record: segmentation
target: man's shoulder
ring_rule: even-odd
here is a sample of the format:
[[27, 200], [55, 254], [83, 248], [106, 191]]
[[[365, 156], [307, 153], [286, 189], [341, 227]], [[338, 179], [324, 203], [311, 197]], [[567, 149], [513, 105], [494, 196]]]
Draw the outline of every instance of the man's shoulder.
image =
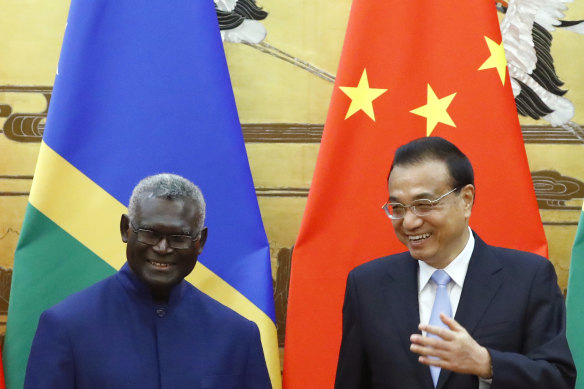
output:
[[97, 301], [104, 298], [104, 294], [111, 293], [111, 287], [115, 282], [115, 273], [85, 288], [71, 294], [44, 311], [42, 315], [50, 315], [57, 318], [67, 319], [67, 322], [76, 318], [81, 318], [89, 313], [101, 309]]
[[546, 258], [537, 254], [520, 250], [488, 245], [479, 240], [475, 246], [471, 260], [469, 271], [471, 267], [477, 269], [483, 269], [483, 271], [494, 271], [499, 268], [505, 276], [506, 282], [513, 284], [520, 282], [532, 282], [535, 277], [543, 277], [554, 281], [557, 277], [553, 263]]
[[371, 260], [355, 267], [355, 268], [351, 270], [350, 275], [357, 277], [362, 277], [379, 276], [386, 271], [393, 269], [397, 269], [411, 265], [413, 260], [407, 251], [395, 254], [386, 256]]
[[237, 312], [203, 292], [188, 282], [184, 281], [186, 284], [186, 288], [185, 297], [187, 301], [187, 304], [191, 304], [192, 308], [196, 310], [200, 315], [204, 315], [209, 320], [220, 322], [229, 322], [246, 326], [252, 322]]
[[502, 247], [494, 246], [487, 246], [494, 252], [501, 257], [509, 258], [511, 260], [516, 261], [520, 263], [538, 263], [542, 260], [546, 260], [547, 259], [537, 254], [525, 251], [514, 249]]
[[552, 266], [550, 261], [546, 258], [537, 254], [520, 250], [489, 245], [481, 241], [477, 246], [478, 252], [487, 252], [495, 258], [500, 261], [501, 264], [506, 267], [517, 267], [521, 269], [547, 267]]

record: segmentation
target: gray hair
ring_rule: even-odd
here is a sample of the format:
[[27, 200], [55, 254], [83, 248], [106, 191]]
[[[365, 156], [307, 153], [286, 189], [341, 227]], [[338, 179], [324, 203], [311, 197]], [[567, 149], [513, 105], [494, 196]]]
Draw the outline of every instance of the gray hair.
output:
[[162, 198], [170, 200], [174, 200], [178, 199], [182, 200], [189, 199], [193, 201], [197, 211], [197, 223], [196, 228], [198, 232], [203, 228], [206, 212], [206, 206], [204, 198], [200, 189], [194, 183], [183, 177], [175, 174], [164, 173], [150, 176], [141, 180], [135, 187], [130, 198], [128, 212], [130, 220], [134, 220], [137, 210], [138, 205], [144, 198]]

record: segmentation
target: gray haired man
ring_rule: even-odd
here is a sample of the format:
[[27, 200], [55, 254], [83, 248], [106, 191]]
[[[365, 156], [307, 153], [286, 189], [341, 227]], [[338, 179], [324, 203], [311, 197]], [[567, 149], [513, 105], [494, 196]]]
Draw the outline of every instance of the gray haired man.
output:
[[42, 314], [32, 347], [24, 388], [63, 389], [134, 388], [138, 389], [173, 388], [271, 388], [257, 326], [204, 294], [183, 279], [193, 270], [206, 242], [208, 229], [204, 227], [205, 202], [198, 187], [183, 177], [171, 174], [160, 174], [143, 179], [135, 188], [130, 199], [129, 214], [121, 217], [121, 236], [126, 245], [127, 262], [117, 273], [86, 289], [71, 296]]

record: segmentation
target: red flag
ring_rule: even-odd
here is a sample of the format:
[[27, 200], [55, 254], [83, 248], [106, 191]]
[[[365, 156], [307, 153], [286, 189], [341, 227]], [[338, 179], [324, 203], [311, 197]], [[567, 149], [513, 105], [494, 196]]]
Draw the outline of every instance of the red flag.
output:
[[6, 388], [5, 384], [4, 371], [3, 366], [2, 357], [0, 354], [0, 389], [4, 389]]
[[547, 246], [537, 206], [506, 65], [494, 0], [460, 1], [386, 1], [354, 0], [338, 72], [307, 205], [292, 262], [284, 367], [284, 386], [289, 389], [332, 388], [341, 337], [341, 313], [346, 277], [351, 268], [374, 258], [407, 250], [397, 241], [390, 221], [380, 207], [388, 199], [387, 176], [395, 149], [413, 139], [425, 136], [441, 136], [456, 144], [469, 158], [475, 170], [477, 195], [470, 222], [472, 228], [488, 243], [547, 255]]

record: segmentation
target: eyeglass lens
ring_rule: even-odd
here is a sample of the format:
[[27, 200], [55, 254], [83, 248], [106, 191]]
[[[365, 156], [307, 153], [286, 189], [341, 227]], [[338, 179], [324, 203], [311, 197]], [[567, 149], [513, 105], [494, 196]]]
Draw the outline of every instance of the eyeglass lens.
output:
[[137, 240], [142, 243], [154, 246], [158, 244], [165, 237], [168, 244], [171, 248], [182, 249], [189, 248], [193, 240], [191, 236], [187, 235], [166, 235], [155, 231], [142, 229], [137, 229]]

